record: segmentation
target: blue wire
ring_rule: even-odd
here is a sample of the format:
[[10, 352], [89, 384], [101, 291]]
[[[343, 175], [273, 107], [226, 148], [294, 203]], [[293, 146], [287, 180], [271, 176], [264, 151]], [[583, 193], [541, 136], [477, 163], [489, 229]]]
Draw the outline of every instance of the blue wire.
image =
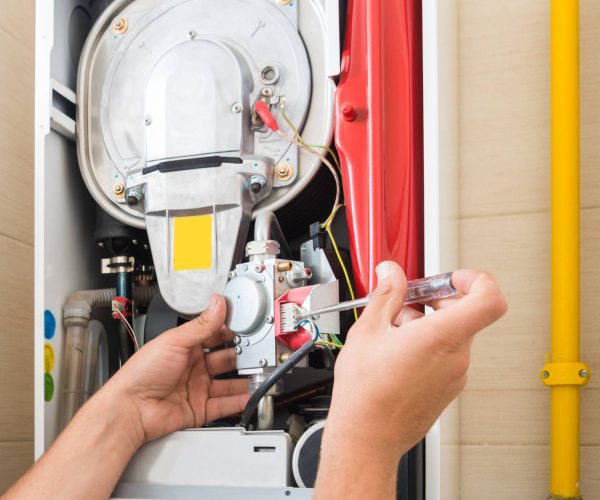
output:
[[[313, 341], [315, 342], [319, 340], [320, 336], [319, 328], [318, 327], [315, 322], [305, 319], [298, 323], [293, 327], [296, 328], [296, 329], [301, 326], [308, 323], [310, 326], [311, 332], [313, 335]], [[312, 331], [314, 326], [314, 332]]]

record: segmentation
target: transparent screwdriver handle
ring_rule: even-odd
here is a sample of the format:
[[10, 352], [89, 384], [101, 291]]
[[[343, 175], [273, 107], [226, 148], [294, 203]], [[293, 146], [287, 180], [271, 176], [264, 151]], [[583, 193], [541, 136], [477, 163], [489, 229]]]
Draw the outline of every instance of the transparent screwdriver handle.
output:
[[458, 293], [452, 284], [452, 272], [443, 274], [414, 280], [408, 282], [407, 292], [404, 303], [407, 305], [417, 303], [425, 303], [436, 299], [440, 299], [450, 297]]

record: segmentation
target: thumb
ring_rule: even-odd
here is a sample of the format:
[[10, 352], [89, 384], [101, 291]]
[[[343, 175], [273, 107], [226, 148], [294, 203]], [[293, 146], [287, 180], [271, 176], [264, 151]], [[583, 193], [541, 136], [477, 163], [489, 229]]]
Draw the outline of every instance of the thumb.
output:
[[220, 332], [225, 320], [227, 307], [224, 298], [219, 295], [215, 294], [210, 298], [208, 307], [201, 315], [173, 330], [173, 336], [177, 336], [180, 345], [187, 347], [193, 347], [207, 342], [216, 335], [220, 335]]
[[401, 267], [393, 261], [384, 261], [379, 264], [376, 269], [378, 280], [377, 287], [373, 292], [368, 305], [360, 318], [369, 322], [389, 325], [393, 324], [403, 308], [407, 285], [406, 277]]

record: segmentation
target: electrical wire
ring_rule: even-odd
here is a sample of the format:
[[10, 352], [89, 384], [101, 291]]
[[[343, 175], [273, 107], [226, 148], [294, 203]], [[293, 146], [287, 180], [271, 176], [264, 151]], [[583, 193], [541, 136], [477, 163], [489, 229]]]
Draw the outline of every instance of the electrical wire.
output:
[[321, 345], [330, 347], [338, 349], [342, 349], [343, 347], [343, 345], [327, 341], [323, 341], [321, 340], [317, 342], [316, 341], [315, 345]]
[[[329, 151], [333, 158], [339, 170], [341, 170], [340, 164], [336, 154], [329, 146], [310, 146], [306, 144], [299, 132], [287, 115], [285, 111], [285, 102], [281, 103], [280, 108], [281, 114], [285, 121], [295, 134], [295, 138], [290, 137], [280, 130], [276, 120], [265, 105], [263, 103], [260, 110], [258, 106], [262, 101], [257, 104], [257, 112], [265, 122], [276, 134], [305, 151], [309, 154], [320, 159], [329, 169], [334, 177], [336, 188], [336, 195], [334, 204], [330, 215], [321, 225], [321, 229], [325, 229], [332, 243], [334, 250], [342, 269], [352, 301], [355, 297], [348, 271], [342, 258], [336, 241], [331, 230], [331, 226], [339, 209], [343, 206], [340, 202], [341, 196], [341, 183], [336, 170], [328, 159], [322, 154], [312, 148], [317, 147]], [[355, 320], [358, 320], [358, 314], [357, 309], [353, 309]]]
[[254, 392], [251, 396], [243, 412], [239, 425], [247, 429], [249, 426], [260, 401], [268, 392], [283, 376], [286, 373], [299, 363], [314, 347], [314, 343], [312, 339], [304, 344], [297, 350], [282, 364], [274, 370], [267, 378]]
[[124, 325], [126, 330], [130, 337], [135, 347], [135, 351], [139, 351], [139, 347], [135, 333], [133, 328], [121, 311], [116, 308], [112, 308], [112, 312], [118, 315], [120, 320]]

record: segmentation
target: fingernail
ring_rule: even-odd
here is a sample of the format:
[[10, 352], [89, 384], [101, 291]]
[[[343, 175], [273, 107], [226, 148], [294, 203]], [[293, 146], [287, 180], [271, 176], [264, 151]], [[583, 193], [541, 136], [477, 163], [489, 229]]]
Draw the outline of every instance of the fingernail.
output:
[[212, 310], [216, 309], [218, 302], [217, 297], [214, 295], [213, 295], [210, 300], [208, 306], [208, 310]]
[[379, 264], [376, 268], [376, 272], [378, 280], [383, 280], [387, 278], [391, 275], [392, 270], [391, 263], [388, 261], [384, 261]]

